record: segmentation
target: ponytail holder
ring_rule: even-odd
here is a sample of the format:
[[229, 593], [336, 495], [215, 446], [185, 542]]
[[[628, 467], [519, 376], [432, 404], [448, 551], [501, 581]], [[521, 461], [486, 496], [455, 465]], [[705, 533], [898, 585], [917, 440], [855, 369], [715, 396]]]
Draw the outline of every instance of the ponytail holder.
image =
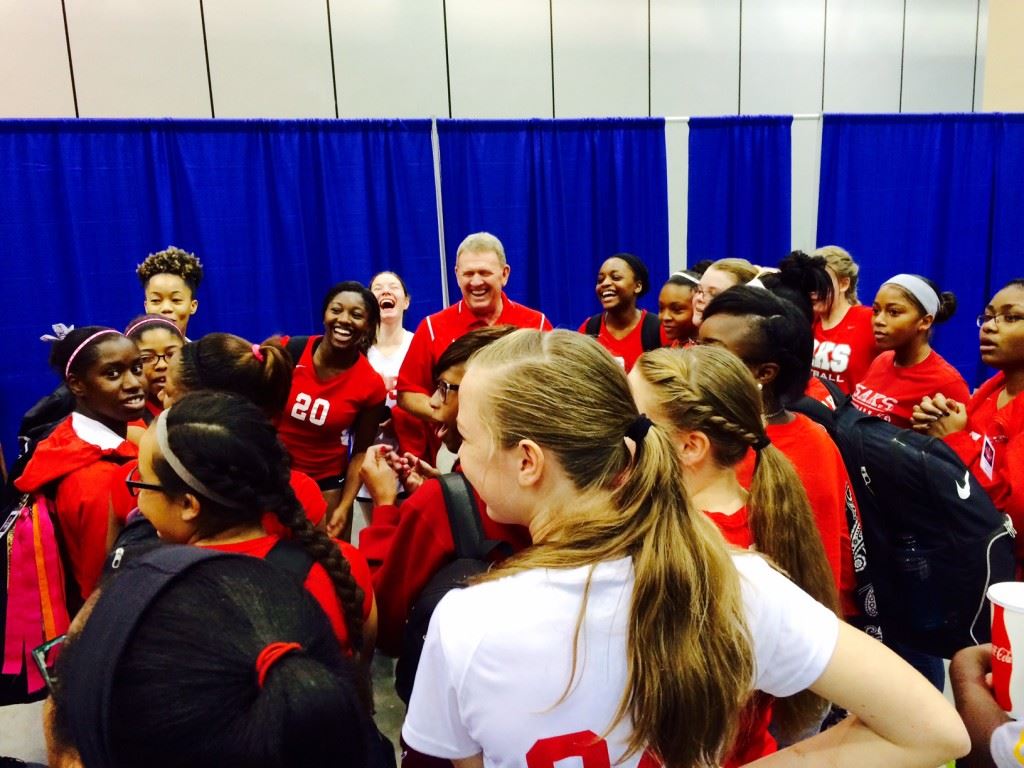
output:
[[259, 344], [253, 344], [251, 348], [254, 356], [258, 362], [263, 363], [265, 359], [265, 357], [261, 349]]
[[270, 669], [284, 656], [292, 652], [303, 650], [301, 644], [294, 642], [273, 642], [264, 647], [258, 656], [255, 664], [257, 675], [259, 688], [262, 689], [265, 683], [266, 677]]
[[771, 441], [767, 434], [764, 434], [757, 437], [752, 446], [756, 452], [760, 452], [771, 445]]
[[631, 424], [626, 431], [625, 436], [629, 438], [638, 445], [643, 441], [652, 424], [645, 414], [640, 414]]

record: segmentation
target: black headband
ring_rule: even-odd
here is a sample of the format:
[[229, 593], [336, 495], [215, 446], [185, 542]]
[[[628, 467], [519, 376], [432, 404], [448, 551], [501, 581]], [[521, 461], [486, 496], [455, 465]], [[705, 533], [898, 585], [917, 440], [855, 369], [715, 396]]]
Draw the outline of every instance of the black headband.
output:
[[160, 547], [126, 563], [120, 575], [102, 586], [102, 593], [75, 642], [75, 658], [80, 660], [73, 673], [59, 683], [65, 689], [62, 698], [71, 739], [86, 767], [113, 765], [110, 750], [110, 703], [115, 670], [143, 614], [151, 603], [177, 578], [199, 563], [217, 558], [238, 556], [191, 546], [166, 545]]

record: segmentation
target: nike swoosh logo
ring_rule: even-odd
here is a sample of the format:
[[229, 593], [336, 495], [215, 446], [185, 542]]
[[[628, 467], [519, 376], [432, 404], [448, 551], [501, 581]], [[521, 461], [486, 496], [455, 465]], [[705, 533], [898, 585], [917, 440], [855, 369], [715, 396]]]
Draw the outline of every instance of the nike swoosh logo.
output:
[[970, 477], [969, 470], [965, 472], [963, 486], [958, 482], [956, 482], [958, 496], [963, 500], [967, 500], [970, 496], [970, 485], [969, 481]]

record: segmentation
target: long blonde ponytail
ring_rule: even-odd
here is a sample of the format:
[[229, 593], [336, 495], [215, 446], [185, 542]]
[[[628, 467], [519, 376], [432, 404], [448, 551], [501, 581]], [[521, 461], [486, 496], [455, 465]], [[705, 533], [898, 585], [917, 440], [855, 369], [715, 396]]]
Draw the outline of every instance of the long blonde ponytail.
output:
[[470, 370], [487, 372], [486, 409], [482, 412], [497, 446], [508, 449], [527, 438], [553, 454], [579, 491], [578, 503], [554, 518], [547, 539], [499, 566], [488, 579], [532, 568], [575, 568], [627, 557], [633, 559], [634, 583], [628, 622], [627, 685], [612, 727], [628, 716], [633, 727], [628, 754], [647, 748], [668, 766], [717, 764], [724, 746], [731, 742], [737, 717], [750, 692], [755, 665], [743, 615], [739, 577], [720, 536], [705, 516], [693, 510], [687, 499], [675, 447], [667, 431], [655, 426], [638, 438], [634, 457], [623, 438], [639, 418], [622, 368], [591, 338], [562, 330], [547, 334], [523, 329], [489, 346], [470, 361]]

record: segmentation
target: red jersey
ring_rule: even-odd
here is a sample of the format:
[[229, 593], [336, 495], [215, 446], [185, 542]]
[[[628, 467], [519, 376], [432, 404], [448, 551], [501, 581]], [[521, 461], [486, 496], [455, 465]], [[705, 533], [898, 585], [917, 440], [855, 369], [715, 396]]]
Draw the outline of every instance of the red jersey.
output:
[[[743, 709], [735, 741], [723, 763], [723, 768], [737, 768], [777, 751], [777, 742], [769, 731], [772, 714], [772, 705], [773, 697], [757, 692], [750, 702]], [[729, 544], [744, 549], [754, 548], [754, 540], [748, 524], [747, 508], [744, 507], [731, 514], [705, 511], [705, 515], [713, 521]]]
[[837, 325], [830, 329], [824, 329], [820, 318], [816, 320], [813, 327], [814, 339], [813, 374], [834, 382], [847, 394], [852, 394], [854, 385], [863, 379], [872, 361], [878, 353], [873, 334], [871, 307], [857, 305], [851, 307]]
[[875, 358], [862, 381], [856, 384], [852, 399], [853, 405], [861, 411], [881, 418], [901, 428], [910, 428], [913, 407], [919, 404], [923, 397], [940, 393], [965, 404], [971, 395], [965, 381], [958, 371], [933, 350], [921, 363], [906, 367], [897, 367], [894, 363], [895, 351], [889, 350]]
[[[855, 615], [859, 612], [854, 599], [856, 584], [849, 528], [847, 521], [847, 503], [855, 505], [850, 480], [838, 448], [823, 427], [801, 414], [794, 414], [794, 420], [786, 424], [768, 425], [765, 430], [773, 445], [789, 458], [805, 488], [829, 565], [839, 592], [843, 614], [847, 616]], [[753, 477], [755, 453], [751, 450], [737, 469], [738, 479], [744, 487], [749, 488]]]
[[309, 339], [295, 367], [288, 401], [277, 421], [279, 436], [291, 455], [293, 467], [317, 480], [344, 475], [348, 465], [350, 430], [359, 415], [368, 409], [383, 406], [387, 394], [383, 380], [361, 353], [351, 367], [325, 381], [317, 376], [313, 361], [313, 352], [323, 336], [316, 336]]
[[[634, 328], [624, 337], [620, 339], [613, 336], [606, 326], [604, 312], [600, 317], [600, 328], [596, 340], [609, 351], [616, 360], [623, 366], [627, 373], [631, 370], [637, 359], [645, 351], [642, 344], [642, 332], [645, 319], [648, 314], [646, 310], [642, 310], [640, 320]], [[587, 320], [582, 323], [578, 330], [579, 333], [586, 333]], [[662, 328], [659, 333], [663, 346], [667, 341]]]
[[[1024, 396], [1018, 395], [1001, 408], [997, 408], [999, 395], [1005, 386], [1005, 375], [1000, 372], [981, 386], [967, 404], [968, 420], [965, 430], [948, 435], [944, 439], [958, 454], [990, 497], [997, 508], [1010, 516], [1018, 531], [1024, 531]], [[1024, 536], [1018, 535], [1016, 542], [1018, 561], [1024, 561]]]
[[114, 448], [102, 448], [79, 437], [72, 424], [73, 415], [61, 422], [50, 435], [38, 444], [22, 475], [14, 483], [22, 493], [38, 493], [53, 482], [57, 483], [53, 501], [69, 565], [83, 599], [88, 597], [98, 582], [106, 556], [111, 512], [122, 521], [136, 506], [136, 500], [128, 491], [125, 482], [131, 463], [138, 458], [138, 446], [123, 440]]
[[[343, 649], [350, 653], [360, 650], [352, 648], [348, 639], [343, 610], [340, 604], [332, 582], [326, 570], [318, 563], [314, 563], [309, 572], [304, 583], [306, 590], [314, 597], [324, 610]], [[353, 546], [338, 540], [334, 540], [350, 567], [354, 579], [364, 593], [362, 612], [364, 622], [370, 615], [373, 603], [373, 592], [369, 569], [363, 556]], [[226, 552], [248, 555], [263, 559], [280, 539], [276, 536], [270, 535], [242, 542], [201, 545], [211, 549]]]
[[[405, 622], [415, 601], [434, 574], [454, 559], [455, 547], [441, 485], [435, 478], [426, 481], [398, 507], [392, 504], [374, 507], [371, 525], [360, 532], [360, 549], [371, 565], [374, 587], [378, 600], [378, 648], [390, 655], [399, 655]], [[485, 538], [507, 542], [516, 552], [532, 544], [527, 528], [496, 523], [484, 511], [487, 506], [474, 489], [474, 496], [480, 515]]]

